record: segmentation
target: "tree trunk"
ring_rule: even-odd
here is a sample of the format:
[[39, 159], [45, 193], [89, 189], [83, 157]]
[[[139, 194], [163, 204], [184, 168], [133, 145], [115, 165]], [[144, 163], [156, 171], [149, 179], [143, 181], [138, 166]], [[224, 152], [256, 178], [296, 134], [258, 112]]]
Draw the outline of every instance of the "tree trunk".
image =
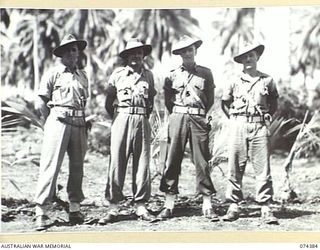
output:
[[37, 91], [39, 87], [39, 71], [38, 52], [38, 20], [37, 15], [38, 17], [38, 12], [37, 10], [34, 16], [33, 25], [33, 58], [34, 76], [34, 90], [36, 90]]

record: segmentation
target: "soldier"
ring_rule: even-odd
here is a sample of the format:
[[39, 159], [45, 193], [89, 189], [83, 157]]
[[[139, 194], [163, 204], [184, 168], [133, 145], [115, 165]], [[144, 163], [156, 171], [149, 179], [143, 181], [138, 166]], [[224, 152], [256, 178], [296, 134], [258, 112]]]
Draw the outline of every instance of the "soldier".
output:
[[73, 35], [69, 34], [63, 38], [59, 47], [53, 50], [54, 55], [61, 58], [61, 64], [53, 68], [45, 74], [41, 81], [36, 102], [36, 108], [43, 117], [45, 121], [43, 142], [41, 154], [39, 175], [35, 198], [36, 206], [36, 230], [44, 230], [49, 224], [47, 213], [47, 204], [51, 201], [55, 195], [56, 182], [66, 150], [69, 157], [69, 176], [67, 186], [68, 197], [70, 202], [69, 207], [69, 221], [73, 224], [78, 224], [84, 222], [84, 216], [80, 211], [80, 202], [85, 198], [82, 190], [83, 168], [83, 164], [87, 146], [87, 141], [85, 117], [84, 111], [87, 99], [89, 95], [88, 90], [88, 80], [85, 71], [78, 68], [77, 63], [80, 51], [83, 51], [87, 45], [87, 42], [83, 40], [77, 40]]
[[133, 157], [132, 168], [132, 180], [133, 198], [136, 205], [136, 215], [142, 219], [147, 221], [151, 221], [155, 219], [146, 208], [145, 202], [149, 200], [151, 192], [151, 185], [149, 164], [150, 158], [150, 147], [151, 127], [148, 119], [153, 107], [154, 97], [156, 93], [154, 86], [154, 81], [152, 72], [143, 67], [143, 61], [144, 57], [150, 54], [152, 49], [151, 45], [145, 45], [136, 38], [129, 40], [124, 50], [119, 55], [124, 59], [126, 66], [115, 69], [111, 75], [108, 82], [105, 106], [107, 112], [113, 119], [111, 130], [111, 149], [110, 162], [107, 174], [107, 182], [105, 192], [106, 199], [109, 203], [109, 209], [106, 216], [99, 221], [99, 225], [117, 221], [119, 208], [118, 203], [124, 199], [123, 190], [128, 159], [131, 153]]
[[206, 119], [206, 115], [214, 103], [214, 86], [213, 77], [210, 69], [200, 66], [195, 63], [195, 57], [198, 49], [203, 41], [186, 36], [182, 36], [173, 48], [172, 53], [175, 55], [180, 55], [182, 59], [182, 65], [170, 72], [169, 76], [165, 79], [164, 90], [166, 107], [170, 114], [169, 118], [168, 133], [167, 156], [160, 186], [160, 190], [166, 193], [164, 208], [158, 216], [163, 219], [172, 217], [175, 200], [176, 196], [179, 192], [178, 187], [179, 176], [181, 171], [181, 165], [187, 141], [189, 139], [193, 159], [196, 169], [196, 189], [197, 193], [202, 195], [203, 199], [203, 205], [202, 207], [203, 215], [213, 221], [218, 221], [218, 217], [213, 210], [211, 202], [211, 196], [216, 192], [211, 179], [208, 163], [210, 156], [208, 142], [208, 127]]
[[264, 45], [255, 45], [249, 44], [243, 48], [239, 54], [234, 57], [234, 61], [243, 65], [243, 71], [231, 82], [226, 87], [223, 93], [222, 100], [222, 107], [223, 111], [230, 120], [230, 130], [228, 150], [228, 165], [229, 171], [226, 198], [231, 204], [226, 214], [223, 218], [224, 221], [233, 221], [239, 218], [239, 208], [238, 203], [244, 198], [241, 190], [242, 184], [242, 180], [248, 158], [250, 159], [254, 169], [256, 177], [256, 200], [261, 206], [261, 214], [266, 223], [271, 224], [277, 224], [277, 220], [273, 215], [268, 205], [272, 199], [273, 194], [272, 181], [270, 171], [270, 161], [269, 130], [268, 125], [271, 121], [273, 115], [277, 108], [278, 92], [274, 80], [268, 75], [257, 70], [257, 62], [265, 49]]

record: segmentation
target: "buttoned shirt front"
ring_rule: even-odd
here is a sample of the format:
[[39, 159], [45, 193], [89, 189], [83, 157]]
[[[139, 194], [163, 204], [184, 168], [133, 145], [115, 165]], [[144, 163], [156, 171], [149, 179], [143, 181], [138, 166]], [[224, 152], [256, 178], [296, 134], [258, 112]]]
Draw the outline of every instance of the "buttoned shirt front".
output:
[[152, 72], [146, 69], [142, 68], [141, 73], [135, 72], [130, 66], [126, 66], [117, 68], [111, 75], [108, 81], [107, 90], [107, 98], [115, 98], [116, 100], [115, 106], [126, 107], [141, 107], [148, 108], [153, 105], [153, 98], [157, 93], [154, 87], [154, 80]]
[[166, 103], [171, 103], [174, 105], [187, 107], [195, 107], [204, 109], [207, 111], [212, 106], [214, 98], [214, 89], [215, 87], [211, 70], [205, 67], [201, 66], [195, 64], [191, 70], [188, 70], [182, 65], [178, 68], [171, 71], [169, 75], [165, 80], [164, 88], [165, 92], [165, 98], [171, 98]]
[[76, 109], [83, 109], [85, 102], [89, 95], [88, 90], [88, 79], [85, 71], [76, 68], [74, 72], [70, 72], [64, 65], [60, 65], [53, 68], [52, 70], [45, 74], [41, 81], [39, 90], [37, 95], [46, 97], [49, 101], [47, 105], [50, 107], [55, 106], [59, 106], [71, 108]]
[[268, 75], [258, 71], [258, 75], [255, 77], [251, 77], [248, 75], [243, 73], [236, 77], [234, 81], [227, 85], [223, 92], [222, 100], [227, 101], [232, 101], [229, 112], [231, 115], [233, 114], [260, 115], [269, 112], [269, 107], [271, 102], [278, 98], [278, 92], [274, 80]]

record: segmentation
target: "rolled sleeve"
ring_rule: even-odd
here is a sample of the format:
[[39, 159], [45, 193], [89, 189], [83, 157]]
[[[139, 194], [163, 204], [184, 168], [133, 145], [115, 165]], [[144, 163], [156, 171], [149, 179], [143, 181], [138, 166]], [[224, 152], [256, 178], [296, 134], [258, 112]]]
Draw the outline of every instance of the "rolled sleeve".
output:
[[207, 111], [209, 110], [214, 103], [214, 92], [215, 86], [213, 76], [211, 70], [208, 69], [206, 73], [206, 77], [205, 94], [207, 98]]
[[148, 94], [149, 98], [153, 99], [154, 97], [157, 93], [157, 92], [154, 86], [154, 79], [153, 75], [151, 71], [147, 71], [146, 75], [149, 86], [149, 92]]
[[168, 78], [165, 78], [164, 87], [163, 86], [164, 91], [165, 105], [169, 112], [170, 113], [172, 113], [173, 106], [174, 106], [173, 102], [172, 98], [173, 99], [175, 91], [174, 90], [172, 87], [172, 81], [170, 77], [166, 77]]
[[117, 89], [115, 85], [115, 78], [117, 74], [114, 72], [109, 78], [106, 88], [106, 93], [105, 108], [108, 113], [112, 118], [114, 114], [114, 109], [113, 105], [115, 100], [117, 97]]
[[46, 99], [51, 100], [52, 92], [53, 91], [54, 79], [56, 78], [56, 74], [58, 74], [54, 71], [50, 71], [50, 72], [45, 73], [42, 78], [40, 82], [40, 85], [38, 90], [37, 93], [38, 96], [42, 96], [48, 98]]

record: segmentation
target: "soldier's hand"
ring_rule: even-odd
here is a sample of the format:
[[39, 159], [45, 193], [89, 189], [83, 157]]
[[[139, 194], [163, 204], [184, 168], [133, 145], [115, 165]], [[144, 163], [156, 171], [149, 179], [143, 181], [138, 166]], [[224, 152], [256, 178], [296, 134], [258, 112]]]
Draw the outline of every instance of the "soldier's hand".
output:
[[268, 113], [267, 113], [265, 114], [264, 115], [264, 119], [265, 121], [269, 121], [271, 124], [272, 120], [272, 116]]
[[211, 124], [212, 118], [212, 116], [208, 116], [207, 121], [207, 128], [208, 132], [210, 132], [212, 128]]
[[40, 118], [42, 115], [45, 120], [49, 114], [50, 111], [48, 107], [47, 106], [47, 101], [43, 100], [40, 96], [38, 96], [35, 101], [35, 102], [34, 106], [35, 104], [36, 115]]
[[92, 125], [93, 124], [89, 121], [86, 121], [85, 128], [86, 126], [86, 131], [91, 131]]

